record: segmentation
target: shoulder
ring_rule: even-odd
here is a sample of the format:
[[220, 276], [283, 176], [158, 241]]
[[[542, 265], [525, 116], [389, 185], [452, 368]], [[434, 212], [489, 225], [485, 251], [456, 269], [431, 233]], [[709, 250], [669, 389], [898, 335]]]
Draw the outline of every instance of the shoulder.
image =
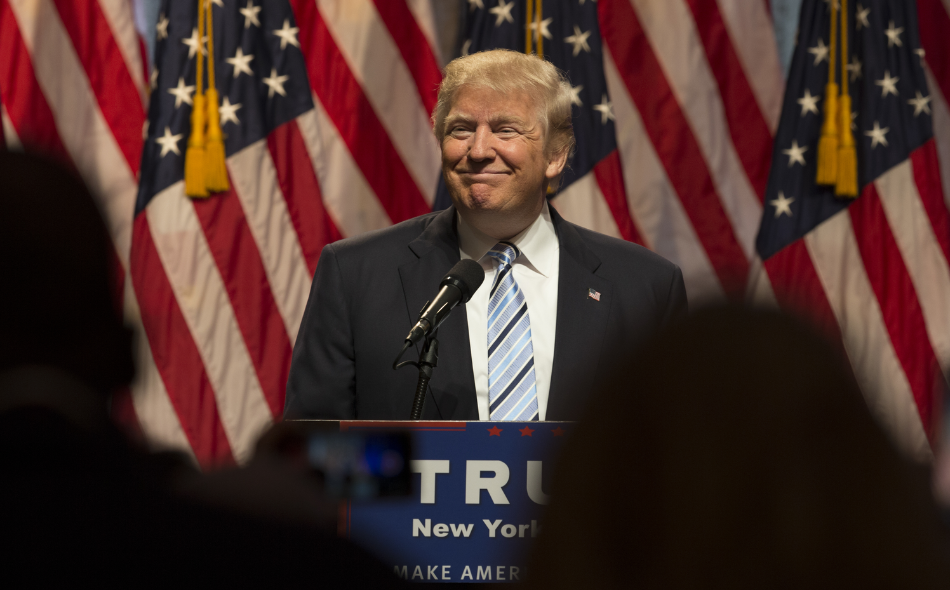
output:
[[593, 273], [609, 282], [621, 297], [616, 298], [626, 317], [633, 318], [634, 324], [642, 320], [644, 312], [650, 316], [649, 323], [653, 332], [686, 315], [688, 306], [683, 274], [679, 267], [670, 261], [640, 245], [605, 235], [564, 222], [561, 241], [563, 255], [566, 241], [572, 256], [579, 256]]

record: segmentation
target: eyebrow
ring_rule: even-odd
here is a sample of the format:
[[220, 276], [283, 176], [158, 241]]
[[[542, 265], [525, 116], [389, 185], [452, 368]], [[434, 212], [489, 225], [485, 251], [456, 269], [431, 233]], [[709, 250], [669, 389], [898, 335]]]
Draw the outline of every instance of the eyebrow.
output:
[[[528, 127], [528, 123], [522, 118], [512, 114], [501, 113], [493, 116], [489, 119], [489, 123], [495, 125], [499, 124], [512, 123], [519, 124]], [[445, 126], [458, 122], [471, 122], [475, 117], [463, 112], [458, 113], [450, 114], [445, 120]]]

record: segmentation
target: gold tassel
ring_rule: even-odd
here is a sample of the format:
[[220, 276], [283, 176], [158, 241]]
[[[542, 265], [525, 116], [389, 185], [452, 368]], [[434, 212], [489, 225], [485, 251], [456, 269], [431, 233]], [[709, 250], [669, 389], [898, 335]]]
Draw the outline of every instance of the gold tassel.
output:
[[204, 32], [204, 0], [199, 0], [198, 17], [198, 43], [199, 49], [196, 56], [196, 92], [193, 100], [191, 118], [191, 128], [186, 152], [184, 178], [186, 195], [190, 197], [208, 197], [205, 179], [206, 175], [206, 104], [203, 88], [204, 77], [203, 72], [203, 53], [201, 49], [201, 43]]
[[188, 142], [185, 163], [185, 192], [190, 197], [208, 197], [208, 192], [206, 185], [206, 147], [205, 136], [206, 114], [206, 100], [204, 95], [195, 94], [191, 117], [191, 131]]
[[543, 0], [527, 0], [526, 13], [527, 13], [526, 22], [525, 53], [528, 54], [534, 53], [543, 58], [543, 36], [541, 33], [542, 11], [542, 4]]
[[211, 2], [207, 2], [205, 6], [207, 11], [206, 20], [208, 35], [208, 79], [207, 102], [207, 124], [208, 122], [206, 161], [206, 187], [208, 191], [217, 192], [227, 191], [229, 187], [225, 152], [218, 108], [219, 102], [215, 79], [214, 44], [214, 25]]
[[851, 108], [852, 104], [848, 86], [847, 55], [848, 43], [847, 28], [848, 24], [847, 15], [847, 0], [842, 0], [841, 13], [841, 63], [842, 93], [838, 107], [840, 116], [839, 141], [837, 157], [837, 175], [835, 192], [837, 196], [854, 198], [858, 196], [857, 165], [857, 158], [855, 144], [851, 126]]
[[216, 89], [212, 87], [207, 90], [207, 114], [208, 128], [206, 148], [206, 187], [208, 191], [220, 192], [229, 190], [229, 186], [224, 143], [219, 119], [218, 102], [218, 95]]
[[837, 154], [837, 169], [836, 196], [853, 197], [858, 197], [857, 176], [857, 157], [853, 134], [850, 126], [851, 120], [851, 96], [843, 94], [839, 106], [841, 131]]
[[541, 25], [542, 19], [542, 0], [537, 0], [535, 18], [535, 25], [537, 33], [536, 48], [536, 54], [543, 59], [544, 54], [543, 51], [543, 38]]
[[525, 54], [531, 54], [533, 50], [532, 35], [532, 30], [531, 25], [533, 18], [532, 14], [533, 12], [533, 4], [534, 0], [527, 0], [526, 37], [526, 43]]
[[838, 113], [839, 109], [838, 102], [838, 85], [830, 82], [826, 85], [825, 96], [825, 116], [818, 148], [818, 166], [816, 182], [820, 184], [835, 184], [837, 180], [837, 156], [839, 137], [837, 126]]

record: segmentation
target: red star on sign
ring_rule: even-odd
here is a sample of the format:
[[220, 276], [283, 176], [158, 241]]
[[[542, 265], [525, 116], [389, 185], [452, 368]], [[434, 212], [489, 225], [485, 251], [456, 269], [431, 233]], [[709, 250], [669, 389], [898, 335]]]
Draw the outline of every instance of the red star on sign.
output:
[[565, 432], [560, 426], [553, 430], [552, 429], [552, 434], [555, 436], [562, 436]]
[[493, 428], [487, 429], [490, 434], [490, 436], [499, 436], [500, 438], [500, 432], [501, 434], [502, 430], [496, 426], [491, 427]]
[[520, 429], [521, 434], [522, 432], [522, 438], [523, 436], [527, 436], [531, 437], [534, 430], [532, 429], [528, 426], [524, 427], [526, 428]]

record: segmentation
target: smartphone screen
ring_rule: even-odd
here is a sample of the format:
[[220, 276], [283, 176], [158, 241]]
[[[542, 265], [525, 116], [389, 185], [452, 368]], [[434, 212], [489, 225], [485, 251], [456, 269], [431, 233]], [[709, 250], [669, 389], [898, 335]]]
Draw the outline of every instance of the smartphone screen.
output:
[[411, 435], [407, 432], [345, 432], [324, 431], [310, 433], [307, 438], [307, 457], [310, 466], [322, 480], [327, 496], [361, 500], [388, 497], [409, 496], [412, 492], [412, 479], [410, 470], [411, 452]]

